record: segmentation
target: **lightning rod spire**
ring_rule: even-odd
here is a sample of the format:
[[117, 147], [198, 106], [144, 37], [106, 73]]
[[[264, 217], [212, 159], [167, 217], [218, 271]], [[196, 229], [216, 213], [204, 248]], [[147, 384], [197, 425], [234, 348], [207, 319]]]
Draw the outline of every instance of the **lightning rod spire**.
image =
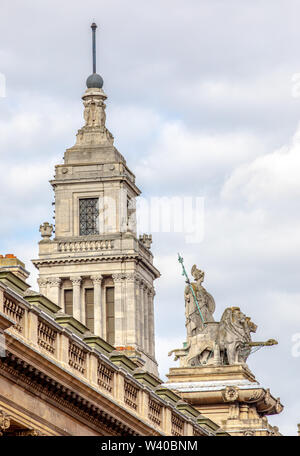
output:
[[96, 23], [92, 23], [91, 27], [92, 31], [92, 47], [93, 65], [93, 72], [95, 75], [96, 71], [96, 31], [97, 27]]
[[102, 89], [103, 85], [103, 80], [101, 76], [96, 73], [96, 31], [97, 27], [96, 23], [93, 22], [91, 25], [92, 33], [92, 52], [93, 68], [93, 72], [88, 78], [86, 84], [88, 89], [93, 88]]

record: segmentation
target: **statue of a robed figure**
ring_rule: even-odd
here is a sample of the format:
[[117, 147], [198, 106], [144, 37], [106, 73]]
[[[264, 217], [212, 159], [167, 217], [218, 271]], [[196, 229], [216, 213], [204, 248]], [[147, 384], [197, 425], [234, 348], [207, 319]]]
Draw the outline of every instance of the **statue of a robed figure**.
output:
[[185, 310], [187, 334], [188, 338], [197, 334], [203, 330], [204, 324], [206, 322], [214, 322], [213, 314], [215, 310], [215, 303], [213, 298], [202, 285], [204, 278], [204, 271], [198, 270], [195, 264], [192, 268], [191, 273], [195, 280], [195, 281], [187, 285], [184, 292], [185, 302]]

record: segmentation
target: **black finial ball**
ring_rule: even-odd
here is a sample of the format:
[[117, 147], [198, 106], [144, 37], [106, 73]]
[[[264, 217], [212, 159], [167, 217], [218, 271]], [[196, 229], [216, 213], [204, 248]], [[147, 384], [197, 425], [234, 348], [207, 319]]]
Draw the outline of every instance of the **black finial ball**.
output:
[[101, 89], [103, 86], [103, 80], [101, 76], [96, 73], [93, 73], [88, 77], [86, 82], [87, 88], [97, 88]]

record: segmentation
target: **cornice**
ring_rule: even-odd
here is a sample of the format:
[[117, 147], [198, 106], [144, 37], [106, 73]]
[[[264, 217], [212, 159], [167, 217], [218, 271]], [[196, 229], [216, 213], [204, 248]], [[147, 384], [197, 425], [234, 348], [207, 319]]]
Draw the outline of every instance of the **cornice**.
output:
[[141, 190], [131, 181], [128, 175], [124, 174], [114, 175], [99, 177], [86, 178], [86, 177], [81, 178], [79, 177], [67, 179], [53, 179], [49, 181], [53, 188], [57, 186], [67, 185], [79, 183], [79, 184], [86, 183], [92, 183], [97, 182], [101, 183], [106, 182], [121, 182], [126, 181], [127, 185], [132, 189], [137, 196], [141, 195]]
[[138, 262], [144, 263], [149, 270], [151, 271], [155, 278], [161, 277], [159, 271], [149, 262], [143, 257], [137, 254], [117, 254], [113, 255], [105, 255], [89, 257], [75, 257], [49, 258], [41, 259], [43, 258], [32, 260], [32, 262], [38, 270], [39, 266], [46, 265], [51, 265], [74, 264], [81, 264], [105, 262], [110, 262], [128, 261], [132, 260]]

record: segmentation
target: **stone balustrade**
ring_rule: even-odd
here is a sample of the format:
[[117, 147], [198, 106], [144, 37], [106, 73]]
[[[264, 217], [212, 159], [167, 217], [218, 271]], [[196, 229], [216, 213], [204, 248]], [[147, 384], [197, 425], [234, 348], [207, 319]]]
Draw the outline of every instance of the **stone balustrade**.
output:
[[53, 355], [55, 354], [56, 347], [57, 331], [50, 326], [50, 325], [43, 321], [39, 319], [38, 322], [38, 344], [40, 347], [48, 352]]
[[126, 380], [125, 379], [124, 386], [124, 402], [131, 408], [137, 411], [138, 405], [139, 388], [137, 386]]
[[22, 334], [24, 331], [24, 317], [25, 311], [24, 307], [17, 302], [17, 300], [5, 294], [4, 297], [3, 309], [3, 313], [14, 320], [15, 320], [16, 323], [14, 329], [18, 332]]
[[114, 250], [114, 241], [111, 239], [103, 239], [105, 240], [74, 241], [58, 242], [58, 251], [62, 253], [70, 253], [95, 251], [110, 250]]
[[114, 369], [113, 369], [107, 364], [101, 360], [98, 360], [97, 382], [100, 388], [105, 390], [112, 394], [114, 389]]

